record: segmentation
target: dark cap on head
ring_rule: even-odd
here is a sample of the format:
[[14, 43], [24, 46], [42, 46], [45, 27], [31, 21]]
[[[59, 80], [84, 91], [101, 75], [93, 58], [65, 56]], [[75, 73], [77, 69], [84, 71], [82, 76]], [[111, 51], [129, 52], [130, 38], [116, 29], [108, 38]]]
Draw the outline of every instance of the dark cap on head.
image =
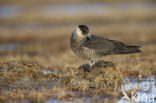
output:
[[89, 28], [85, 25], [80, 25], [78, 26], [84, 35], [89, 33]]

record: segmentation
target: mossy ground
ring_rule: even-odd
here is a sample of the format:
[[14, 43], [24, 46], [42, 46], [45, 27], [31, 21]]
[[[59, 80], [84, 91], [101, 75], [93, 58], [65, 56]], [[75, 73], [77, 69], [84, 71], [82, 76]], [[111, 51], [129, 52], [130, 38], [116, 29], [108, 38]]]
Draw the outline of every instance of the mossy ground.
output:
[[9, 58], [0, 58], [0, 82], [1, 84], [6, 83], [10, 83], [8, 84], [14, 83], [21, 80], [22, 79], [29, 79], [34, 81], [45, 80], [54, 79], [58, 77], [56, 76], [55, 75], [51, 73], [47, 75], [43, 75], [45, 74], [41, 71], [41, 67], [40, 69], [36, 64], [32, 63], [19, 63], [11, 58], [7, 57]]

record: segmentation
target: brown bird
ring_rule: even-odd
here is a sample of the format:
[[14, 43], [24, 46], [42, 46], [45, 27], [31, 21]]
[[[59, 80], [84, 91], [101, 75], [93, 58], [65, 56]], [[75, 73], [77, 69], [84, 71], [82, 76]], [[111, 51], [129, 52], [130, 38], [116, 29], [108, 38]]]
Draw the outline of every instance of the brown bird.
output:
[[91, 69], [94, 64], [98, 61], [98, 59], [104, 56], [110, 55], [123, 54], [128, 54], [141, 52], [140, 47], [141, 46], [130, 46], [126, 45], [123, 43], [115, 40], [111, 40], [100, 36], [94, 35], [89, 33], [89, 28], [85, 25], [78, 25], [74, 31], [72, 32], [71, 39], [70, 43], [72, 51], [77, 55], [83, 58], [88, 59], [91, 61], [90, 68]]

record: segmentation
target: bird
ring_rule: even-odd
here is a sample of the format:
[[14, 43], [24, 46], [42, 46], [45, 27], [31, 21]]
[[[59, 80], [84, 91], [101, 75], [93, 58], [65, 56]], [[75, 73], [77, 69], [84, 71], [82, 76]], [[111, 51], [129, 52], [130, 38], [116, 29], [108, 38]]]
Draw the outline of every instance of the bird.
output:
[[86, 25], [80, 24], [82, 25], [78, 25], [74, 30], [71, 35], [70, 46], [73, 52], [80, 57], [86, 59], [90, 60], [90, 70], [91, 70], [95, 63], [101, 58], [108, 55], [115, 55], [126, 54], [137, 53], [141, 52], [140, 48], [142, 47], [140, 46], [130, 46], [123, 43], [119, 41], [109, 39], [102, 36], [95, 35], [90, 33], [88, 26]]

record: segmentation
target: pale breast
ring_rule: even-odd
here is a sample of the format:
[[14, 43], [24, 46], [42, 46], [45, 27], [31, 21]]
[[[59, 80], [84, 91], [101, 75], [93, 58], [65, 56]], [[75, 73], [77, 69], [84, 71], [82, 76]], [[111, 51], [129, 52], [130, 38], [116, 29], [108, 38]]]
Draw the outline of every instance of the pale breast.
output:
[[87, 48], [88, 47], [83, 46], [83, 44], [84, 40], [76, 40], [72, 38], [71, 37], [71, 42], [70, 43], [72, 51], [77, 55], [81, 57], [86, 59], [99, 58], [100, 57], [96, 52], [95, 50]]

